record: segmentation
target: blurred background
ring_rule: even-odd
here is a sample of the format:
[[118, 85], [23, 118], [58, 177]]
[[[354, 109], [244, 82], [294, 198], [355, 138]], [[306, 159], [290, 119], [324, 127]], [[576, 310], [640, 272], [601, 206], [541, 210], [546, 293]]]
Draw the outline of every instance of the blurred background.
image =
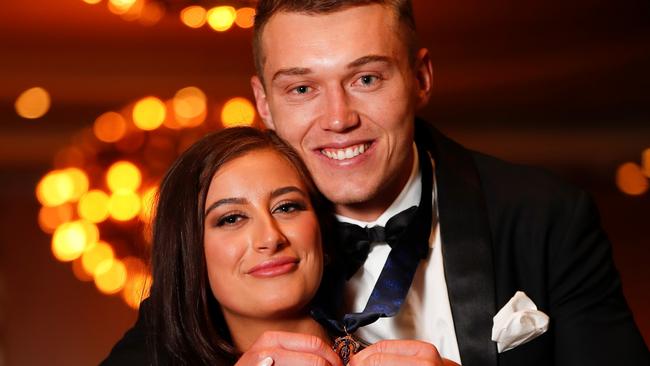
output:
[[[117, 0], [21, 0], [0, 3], [0, 233], [0, 365], [86, 365], [99, 363], [136, 318], [138, 302], [147, 283], [148, 203], [160, 177], [175, 156], [204, 132], [240, 124], [258, 125], [248, 81], [253, 72], [250, 46], [253, 1]], [[431, 50], [435, 71], [435, 98], [420, 115], [466, 146], [515, 162], [540, 166], [593, 194], [613, 246], [614, 259], [622, 277], [625, 294], [647, 344], [650, 340], [650, 230], [650, 70], [650, 2], [643, 0], [547, 2], [542, 0], [448, 1], [414, 0], [421, 42]]]

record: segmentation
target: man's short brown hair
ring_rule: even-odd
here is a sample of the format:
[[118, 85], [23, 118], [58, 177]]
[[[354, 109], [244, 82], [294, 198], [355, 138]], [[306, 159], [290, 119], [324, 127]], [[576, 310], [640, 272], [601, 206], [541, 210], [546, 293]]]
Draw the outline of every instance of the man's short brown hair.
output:
[[402, 26], [400, 32], [403, 39], [407, 46], [410, 61], [414, 62], [417, 49], [416, 28], [412, 4], [411, 0], [259, 0], [256, 11], [253, 41], [253, 53], [256, 70], [259, 77], [263, 82], [263, 71], [264, 57], [262, 49], [261, 40], [263, 30], [266, 24], [273, 15], [280, 12], [286, 12], [303, 13], [311, 15], [332, 13], [346, 9], [351, 7], [378, 4], [390, 7], [393, 11]]

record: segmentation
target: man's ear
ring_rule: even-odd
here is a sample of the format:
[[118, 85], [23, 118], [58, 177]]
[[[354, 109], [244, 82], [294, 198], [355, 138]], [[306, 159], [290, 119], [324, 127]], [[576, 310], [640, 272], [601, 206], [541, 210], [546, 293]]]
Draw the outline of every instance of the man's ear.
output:
[[255, 75], [251, 77], [251, 84], [256, 102], [256, 107], [259, 114], [263, 122], [268, 129], [275, 129], [270, 110], [264, 86], [262, 82], [259, 77]]
[[420, 108], [425, 106], [428, 102], [432, 93], [433, 75], [433, 70], [429, 52], [426, 48], [422, 48], [417, 52], [415, 63], [415, 73], [417, 92], [417, 107]]

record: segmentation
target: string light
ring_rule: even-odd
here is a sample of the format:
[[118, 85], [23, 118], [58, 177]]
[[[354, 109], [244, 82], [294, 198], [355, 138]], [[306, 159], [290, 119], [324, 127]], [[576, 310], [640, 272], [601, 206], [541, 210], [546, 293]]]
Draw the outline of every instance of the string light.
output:
[[[41, 206], [38, 216], [38, 226], [51, 236], [51, 251], [56, 260], [68, 263], [74, 276], [81, 281], [94, 283], [98, 291], [108, 295], [120, 293], [120, 297], [129, 307], [137, 308], [151, 283], [151, 277], [142, 258], [135, 258], [132, 253], [143, 253], [150, 248], [152, 220], [158, 183], [172, 160], [197, 139], [215, 129], [222, 128], [218, 123], [204, 123], [226, 116], [227, 125], [254, 124], [255, 113], [252, 103], [245, 98], [237, 97], [225, 103], [222, 110], [210, 109], [207, 95], [195, 85], [179, 89], [172, 98], [163, 101], [155, 97], [145, 97], [131, 103], [119, 111], [109, 111], [98, 116], [90, 127], [82, 130], [72, 138], [72, 143], [57, 152], [53, 160], [55, 168], [45, 173], [36, 186], [35, 194]], [[144, 110], [141, 118], [138, 106]], [[158, 124], [156, 128], [149, 127]]]
[[[237, 9], [232, 6], [215, 6], [208, 10], [204, 7], [197, 5], [189, 1], [178, 1], [171, 4], [169, 0], [108, 0], [107, 5], [109, 11], [128, 21], [136, 20], [147, 27], [156, 24], [164, 17], [167, 8], [181, 8], [177, 16], [185, 26], [195, 29], [203, 27], [206, 23], [213, 29], [219, 32], [227, 31], [235, 24], [244, 30], [254, 26], [255, 8], [245, 6]], [[86, 3], [93, 5], [102, 1], [100, 0], [82, 0]], [[238, 2], [249, 5], [252, 1], [243, 1]]]

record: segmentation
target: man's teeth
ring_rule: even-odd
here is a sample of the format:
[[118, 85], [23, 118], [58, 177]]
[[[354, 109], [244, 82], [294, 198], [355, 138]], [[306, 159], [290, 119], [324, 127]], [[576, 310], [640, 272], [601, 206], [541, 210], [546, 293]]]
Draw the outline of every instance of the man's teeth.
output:
[[349, 147], [343, 149], [322, 149], [321, 153], [331, 159], [338, 160], [343, 160], [353, 158], [364, 153], [370, 145], [368, 144], [361, 144]]

